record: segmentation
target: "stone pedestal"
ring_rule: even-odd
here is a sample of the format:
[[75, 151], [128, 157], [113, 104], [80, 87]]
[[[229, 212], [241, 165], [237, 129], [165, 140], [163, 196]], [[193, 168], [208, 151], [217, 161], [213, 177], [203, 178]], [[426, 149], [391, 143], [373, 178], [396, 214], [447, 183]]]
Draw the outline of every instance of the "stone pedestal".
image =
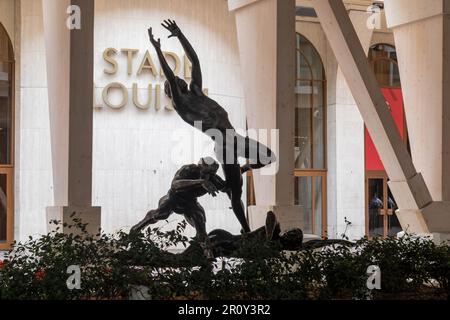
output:
[[450, 244], [450, 233], [432, 233], [431, 235], [432, 239], [436, 244], [440, 244], [444, 242], [449, 242]]
[[[450, 233], [421, 233], [419, 234], [415, 234], [411, 235], [412, 239], [416, 239], [431, 240], [436, 244], [441, 244], [445, 242], [450, 243]], [[397, 238], [401, 238], [406, 236], [406, 233], [403, 231], [397, 234]]]
[[73, 228], [67, 228], [69, 226], [74, 224], [74, 218], [81, 219], [81, 223], [87, 224], [86, 230], [89, 234], [94, 235], [98, 233], [100, 229], [101, 225], [101, 207], [78, 207], [73, 206], [69, 207], [47, 207], [46, 218], [48, 223], [47, 227], [47, 231], [50, 232], [55, 231], [58, 226], [54, 224], [50, 224], [49, 222], [55, 220], [68, 224], [67, 227], [63, 227], [62, 230], [63, 233], [68, 234], [72, 233], [77, 234], [79, 230]]
[[419, 210], [413, 210], [415, 209], [407, 210], [402, 209], [395, 212], [404, 231], [417, 235], [432, 237], [433, 240], [437, 243], [450, 240], [450, 220], [448, 216], [450, 212], [450, 202], [433, 202]]
[[396, 211], [396, 215], [403, 230], [410, 233], [419, 234], [429, 233], [428, 228], [424, 219], [421, 211], [417, 209], [416, 210], [412, 209], [410, 210], [402, 209]]

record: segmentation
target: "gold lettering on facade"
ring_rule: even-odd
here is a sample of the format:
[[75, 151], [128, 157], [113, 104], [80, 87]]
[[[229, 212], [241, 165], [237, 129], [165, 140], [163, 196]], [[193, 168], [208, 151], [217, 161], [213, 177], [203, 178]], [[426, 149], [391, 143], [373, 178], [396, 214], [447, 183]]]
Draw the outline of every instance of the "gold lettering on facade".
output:
[[142, 105], [139, 101], [139, 92], [138, 85], [137, 83], [133, 83], [132, 96], [134, 105], [139, 108], [145, 110], [150, 108], [152, 99], [152, 93], [153, 87], [150, 83], [148, 86], [147, 92], [148, 96], [147, 103], [143, 104]]
[[[128, 91], [126, 87], [122, 84], [117, 82], [113, 82], [108, 85], [103, 89], [102, 96], [104, 101], [107, 106], [114, 109], [118, 109], [122, 108], [128, 104]], [[122, 98], [121, 104], [115, 105], [111, 103], [109, 98], [109, 94], [112, 89], [117, 89], [121, 90]]]
[[155, 101], [155, 109], [158, 111], [161, 107], [161, 86], [159, 83], [157, 86], [156, 84], [155, 94], [156, 92]]
[[[128, 84], [123, 84], [119, 82], [114, 82], [107, 85], [102, 92], [103, 104], [95, 104], [95, 108], [101, 108], [105, 105], [114, 109], [119, 109], [128, 105], [130, 95], [131, 94], [133, 104], [138, 108], [144, 110], [151, 109], [152, 103], [156, 110], [160, 110], [162, 106], [166, 110], [173, 111], [174, 107], [172, 101], [163, 97], [164, 93], [161, 82], [165, 80], [162, 78], [164, 75], [162, 69], [158, 70], [150, 54], [149, 50], [146, 50], [139, 67], [135, 75], [137, 77], [143, 73], [145, 69], [148, 69], [155, 79], [159, 79], [160, 83], [155, 84], [149, 83], [147, 87], [147, 100], [144, 96], [145, 89], [139, 89], [138, 82], [134, 82], [130, 93]], [[120, 52], [126, 56], [127, 66], [127, 76], [133, 76], [133, 63], [140, 49], [124, 48], [120, 49], [108, 48], [103, 51], [103, 58], [105, 62], [109, 64], [109, 68], [104, 68], [104, 73], [110, 75], [116, 75], [119, 68], [118, 60], [115, 56]], [[175, 75], [179, 76], [183, 69], [185, 78], [188, 82], [191, 77], [192, 69], [192, 65], [186, 55], [181, 60], [179, 55], [173, 52], [162, 52], [173, 69]], [[120, 103], [116, 103], [118, 93], [122, 95]], [[204, 93], [208, 96], [208, 89], [204, 89]], [[112, 95], [111, 93], [117, 90], [121, 91]], [[143, 99], [146, 103], [141, 103]]]
[[130, 49], [124, 48], [126, 49], [121, 49], [121, 52], [126, 54], [127, 56], [127, 71], [128, 75], [132, 75], [133, 65], [133, 58], [136, 53], [140, 51], [137, 49]]
[[149, 69], [153, 75], [154, 76], [156, 77], [158, 73], [157, 69], [154, 63], [148, 50], [147, 50], [139, 68], [137, 74], [138, 75], [142, 74], [143, 70], [145, 69]]
[[114, 75], [112, 74], [116, 74], [118, 69], [118, 64], [116, 60], [110, 55], [115, 54], [113, 55], [117, 54], [117, 50], [113, 48], [108, 48], [104, 50], [103, 54], [103, 58], [104, 60], [112, 65], [112, 69], [110, 70], [104, 69], [104, 73]]

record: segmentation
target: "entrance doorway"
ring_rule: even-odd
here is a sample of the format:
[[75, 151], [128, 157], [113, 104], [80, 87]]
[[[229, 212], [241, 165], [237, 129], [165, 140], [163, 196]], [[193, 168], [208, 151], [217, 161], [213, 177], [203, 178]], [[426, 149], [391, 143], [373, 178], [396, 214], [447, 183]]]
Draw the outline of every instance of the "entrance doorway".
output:
[[396, 234], [402, 231], [400, 224], [395, 214], [395, 212], [398, 208], [394, 198], [388, 186], [388, 178], [385, 172], [379, 171], [381, 172], [372, 172], [367, 174], [365, 183], [366, 189], [366, 234], [370, 237], [381, 237], [396, 236]]

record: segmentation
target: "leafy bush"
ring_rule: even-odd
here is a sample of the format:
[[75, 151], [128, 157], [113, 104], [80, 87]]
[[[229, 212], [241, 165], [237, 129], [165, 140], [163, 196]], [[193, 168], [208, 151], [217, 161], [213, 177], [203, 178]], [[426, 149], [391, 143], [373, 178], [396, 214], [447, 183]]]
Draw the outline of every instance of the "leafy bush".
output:
[[[175, 230], [166, 233], [155, 227], [142, 234], [129, 234], [122, 232], [112, 235], [101, 233], [94, 236], [86, 234], [86, 226], [78, 220], [74, 220], [74, 233], [69, 235], [56, 231], [36, 239], [30, 238], [26, 243], [15, 243], [6, 260], [0, 263], [0, 299], [128, 299], [135, 288], [145, 288], [145, 295], [155, 299], [363, 299], [369, 298], [373, 299], [403, 297], [409, 293], [415, 293], [414, 298], [436, 298], [449, 297], [450, 259], [450, 248], [447, 244], [437, 245], [429, 240], [420, 240], [409, 237], [367, 240], [358, 241], [353, 247], [336, 245], [321, 249], [282, 253], [274, 243], [243, 239], [241, 248], [235, 254], [241, 258], [208, 260], [203, 256], [201, 247], [183, 236], [185, 223], [180, 224]], [[368, 291], [366, 284], [368, 277], [366, 270], [371, 265], [378, 265], [381, 271], [381, 290]], [[81, 290], [69, 290], [66, 284], [68, 278], [67, 267], [77, 264], [81, 269]], [[184, 254], [171, 254], [166, 251], [169, 246], [191, 244]], [[420, 295], [424, 288], [428, 290], [426, 294]]]

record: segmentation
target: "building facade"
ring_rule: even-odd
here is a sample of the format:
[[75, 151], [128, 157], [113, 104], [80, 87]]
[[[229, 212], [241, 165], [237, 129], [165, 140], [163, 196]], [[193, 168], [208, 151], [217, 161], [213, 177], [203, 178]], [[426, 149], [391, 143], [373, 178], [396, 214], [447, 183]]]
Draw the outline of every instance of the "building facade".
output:
[[[158, 0], [95, 0], [93, 63], [92, 191], [90, 205], [101, 208], [101, 226], [107, 233], [129, 228], [143, 217], [167, 191], [174, 174], [181, 165], [197, 162], [202, 156], [213, 156], [213, 147], [207, 138], [184, 123], [176, 113], [164, 93], [164, 76], [148, 40], [147, 27], [152, 26], [156, 35], [161, 38], [163, 51], [177, 74], [189, 82], [191, 66], [180, 44], [174, 39], [168, 39], [160, 23], [167, 18], [176, 20], [197, 51], [201, 61], [207, 94], [226, 109], [234, 126], [240, 130], [265, 128], [281, 129], [277, 145], [279, 172], [273, 177], [248, 175], [246, 184], [249, 221], [253, 228], [259, 227], [267, 207], [289, 213], [282, 220], [284, 228], [298, 225], [308, 234], [333, 238], [394, 235], [402, 229], [394, 211], [399, 208], [388, 184], [388, 176], [344, 75], [311, 1], [305, 0], [290, 1]], [[48, 38], [50, 26], [47, 0], [0, 0], [0, 248], [5, 250], [12, 240], [23, 240], [30, 236], [46, 233], [48, 229], [48, 209], [68, 201], [58, 195], [60, 189], [59, 168], [63, 166], [55, 143], [62, 134], [57, 129], [58, 115], [53, 112], [58, 88], [59, 60], [64, 61], [64, 54]], [[400, 79], [399, 63], [392, 28], [388, 30], [382, 2], [362, 1], [345, 1], [347, 11], [405, 145], [411, 151]], [[206, 197], [200, 200], [207, 213], [207, 229], [223, 228], [238, 234], [240, 227], [231, 210], [228, 198], [222, 194], [216, 198]], [[294, 11], [291, 18], [273, 28], [274, 15]], [[296, 30], [287, 46], [279, 41], [292, 27]], [[253, 23], [261, 27], [247, 34], [242, 31]], [[279, 64], [283, 58], [295, 57], [290, 64]], [[173, 216], [168, 226], [172, 226], [182, 218]], [[84, 135], [83, 128], [78, 134], [72, 125], [72, 134]], [[73, 12], [67, 11], [62, 22]], [[282, 89], [292, 88], [288, 95]], [[83, 137], [76, 142], [84, 145]], [[64, 67], [72, 62], [66, 59]]]
[[[297, 82], [297, 109], [301, 110], [296, 118], [296, 149], [311, 154], [309, 161], [312, 165], [296, 162], [295, 172], [296, 178], [296, 202], [306, 209], [305, 220], [316, 219], [316, 224], [310, 223], [311, 227], [316, 226], [315, 234], [324, 233], [330, 237], [338, 238], [344, 233], [352, 239], [379, 234], [380, 220], [386, 219], [395, 220], [394, 209], [384, 215], [382, 208], [370, 209], [376, 192], [383, 203], [384, 192], [390, 192], [387, 183], [387, 176], [375, 147], [371, 141], [358, 108], [315, 12], [311, 1], [297, 2], [296, 30], [299, 41], [297, 49], [300, 53]], [[347, 10], [381, 87], [386, 89], [397, 88], [401, 90], [396, 58], [389, 60], [390, 56], [377, 55], [378, 45], [388, 45], [394, 52], [390, 55], [395, 55], [395, 43], [393, 33], [387, 27], [381, 3], [362, 1], [348, 1]], [[383, 223], [392, 234], [402, 231], [391, 227], [392, 222]], [[399, 108], [403, 111], [403, 103], [400, 95]], [[389, 81], [391, 74], [396, 81]], [[389, 99], [390, 90], [384, 95]], [[401, 122], [405, 122], [402, 111]], [[384, 179], [381, 187], [379, 179]], [[384, 202], [381, 207], [387, 208]]]

